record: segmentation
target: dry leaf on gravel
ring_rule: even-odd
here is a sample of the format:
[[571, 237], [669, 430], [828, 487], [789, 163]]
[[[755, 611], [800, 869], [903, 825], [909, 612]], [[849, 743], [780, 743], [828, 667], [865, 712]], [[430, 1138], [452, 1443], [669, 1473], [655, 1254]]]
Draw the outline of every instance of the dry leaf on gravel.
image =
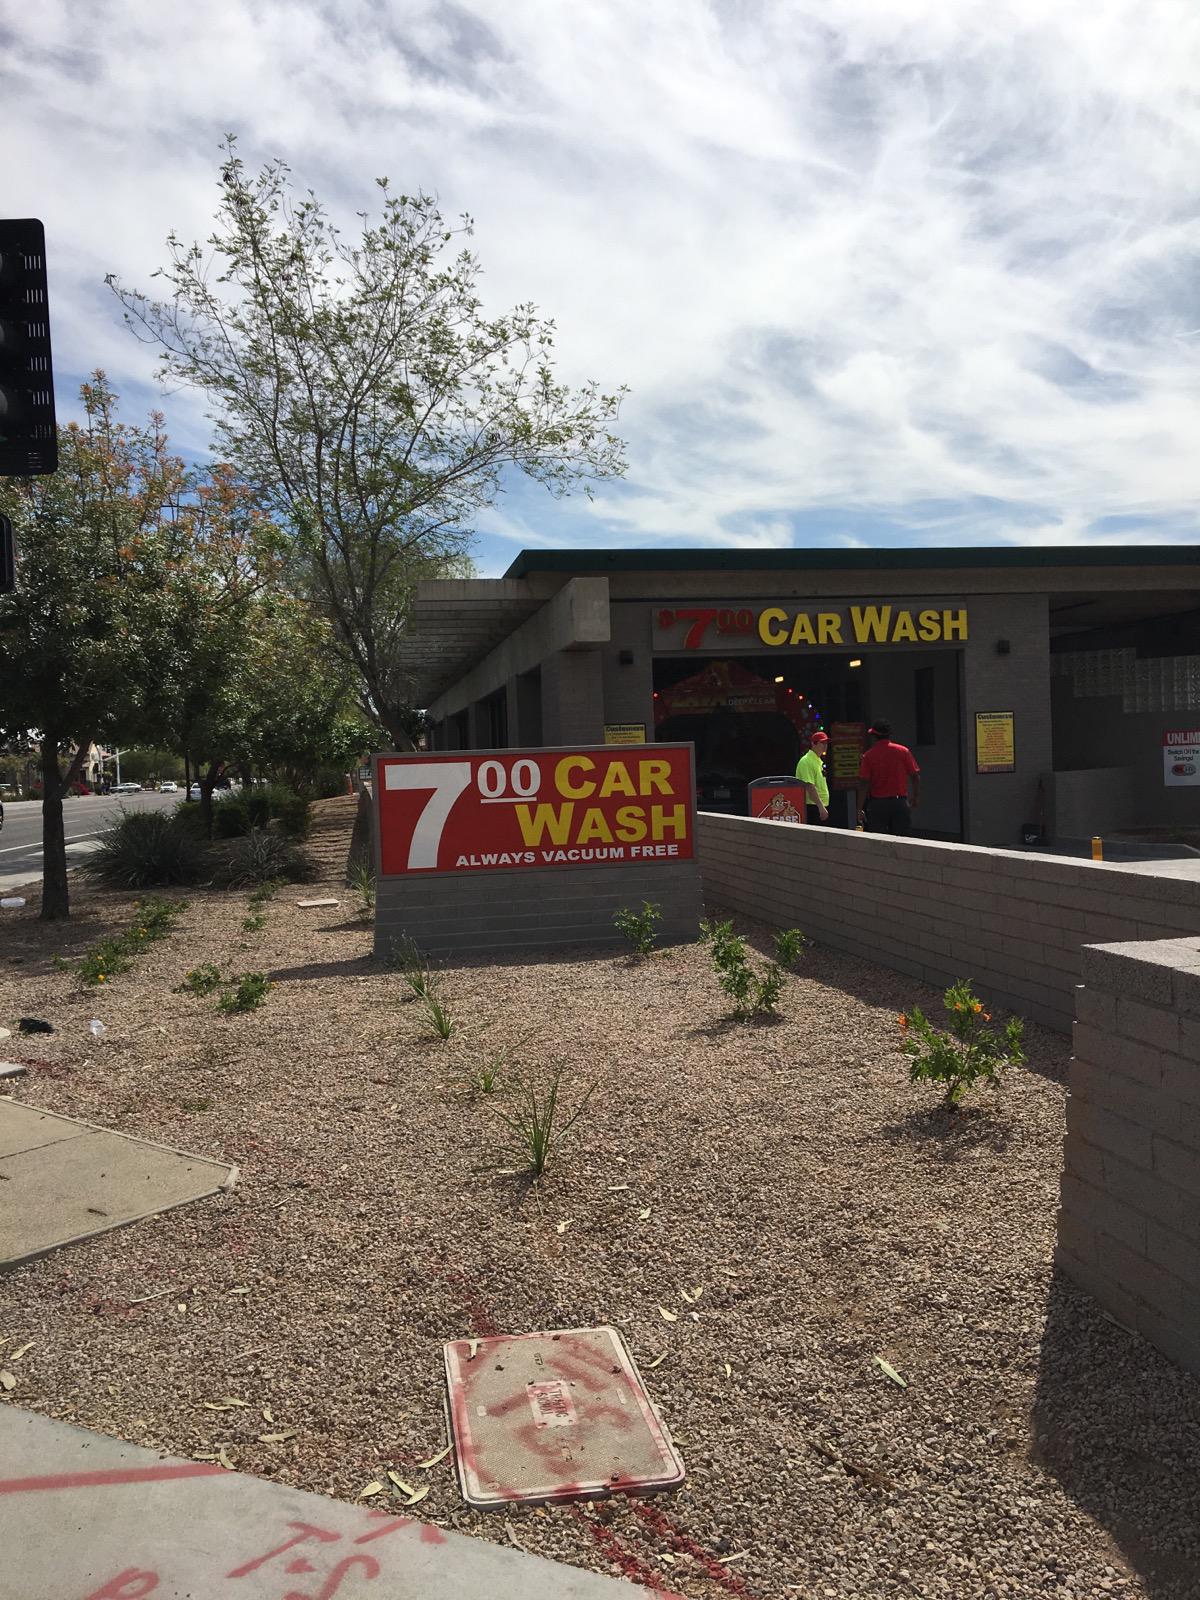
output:
[[404, 1503], [406, 1509], [414, 1506], [424, 1500], [430, 1494], [430, 1485], [425, 1485], [416, 1490]]
[[17, 1386], [17, 1379], [11, 1372], [6, 1369], [0, 1369], [0, 1386], [6, 1391], [11, 1391]]
[[673, 1323], [678, 1322], [678, 1314], [664, 1307], [660, 1304], [658, 1309], [662, 1318], [668, 1322]]
[[415, 1487], [403, 1480], [393, 1469], [388, 1469], [387, 1476], [394, 1486], [407, 1496], [411, 1496], [416, 1492]]
[[360, 1490], [357, 1497], [359, 1499], [371, 1497], [377, 1495], [383, 1491], [384, 1485], [381, 1481], [373, 1480]]
[[32, 1348], [35, 1341], [29, 1341], [12, 1352], [8, 1359], [14, 1363], [20, 1360], [28, 1350]]
[[435, 1466], [447, 1457], [453, 1448], [453, 1444], [447, 1444], [440, 1452], [428, 1459], [417, 1463], [420, 1469], [427, 1470]]
[[908, 1388], [908, 1383], [892, 1365], [883, 1358], [877, 1355], [874, 1359], [876, 1363], [893, 1383], [902, 1388]]
[[296, 1437], [298, 1431], [295, 1429], [257, 1435], [259, 1442], [268, 1443], [281, 1442]]

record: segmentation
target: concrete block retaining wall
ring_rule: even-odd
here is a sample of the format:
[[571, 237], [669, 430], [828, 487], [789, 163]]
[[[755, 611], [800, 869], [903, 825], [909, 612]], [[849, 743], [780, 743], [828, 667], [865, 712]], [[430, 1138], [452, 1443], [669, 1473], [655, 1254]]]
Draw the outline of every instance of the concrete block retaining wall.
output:
[[1136, 1330], [1177, 1363], [1200, 1375], [1200, 939], [1190, 938], [1093, 948], [1085, 951], [1071, 1068], [1057, 1256], [1062, 1269], [1121, 1323]]
[[706, 901], [779, 926], [797, 926], [816, 940], [939, 986], [968, 977], [986, 997], [1065, 1034], [1071, 1030], [1084, 945], [1200, 934], [1200, 879], [1148, 875], [1113, 864], [1047, 857], [968, 845], [928, 842], [703, 813], [699, 819], [698, 836]]

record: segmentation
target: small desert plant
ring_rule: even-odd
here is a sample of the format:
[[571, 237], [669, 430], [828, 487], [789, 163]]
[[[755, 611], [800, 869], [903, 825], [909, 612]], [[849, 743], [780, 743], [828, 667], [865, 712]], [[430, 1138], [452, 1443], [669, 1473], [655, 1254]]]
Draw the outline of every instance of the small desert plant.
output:
[[503, 1072], [512, 1052], [500, 1051], [492, 1051], [487, 1054], [483, 1060], [461, 1070], [467, 1088], [482, 1095], [492, 1095], [497, 1092], [501, 1084]]
[[233, 840], [225, 848], [225, 859], [220, 875], [230, 887], [275, 884], [280, 881], [297, 882], [311, 881], [315, 875], [315, 867], [310, 857], [293, 843], [272, 830], [254, 829], [244, 837]]
[[260, 972], [250, 972], [231, 978], [229, 986], [222, 993], [218, 1001], [218, 1009], [225, 1014], [247, 1012], [258, 1008], [266, 1002], [271, 985], [265, 974]]
[[249, 895], [249, 905], [256, 910], [267, 904], [278, 891], [281, 885], [279, 880], [270, 879], [263, 883]]
[[308, 800], [283, 784], [273, 783], [265, 788], [271, 818], [281, 833], [291, 839], [299, 841], [307, 839], [311, 830], [311, 804]]
[[94, 985], [105, 983], [111, 976], [128, 971], [135, 956], [150, 944], [166, 936], [176, 918], [188, 902], [152, 898], [136, 902], [134, 922], [124, 933], [100, 940], [83, 955], [76, 970], [84, 983]]
[[910, 1080], [935, 1082], [945, 1087], [945, 1107], [956, 1109], [969, 1089], [984, 1081], [998, 1092], [1004, 1068], [1024, 1062], [1023, 1041], [1024, 1023], [1020, 1017], [1009, 1018], [1002, 1033], [991, 1027], [991, 1014], [983, 1010], [982, 1002], [974, 995], [969, 981], [961, 980], [944, 991], [943, 1004], [949, 1018], [948, 1031], [937, 1030], [917, 1006], [898, 1018], [902, 1035], [901, 1049], [910, 1059]]
[[211, 963], [205, 963], [188, 972], [181, 985], [181, 990], [201, 997], [206, 996], [221, 986], [222, 980], [219, 969]]
[[376, 883], [373, 868], [368, 861], [360, 859], [353, 863], [348, 874], [348, 881], [357, 899], [356, 914], [363, 920], [369, 920], [374, 913], [376, 900]]
[[80, 870], [112, 887], [130, 889], [195, 882], [202, 876], [205, 864], [203, 844], [188, 826], [180, 824], [173, 816], [157, 811], [124, 812], [116, 823], [101, 835], [96, 849], [81, 863]]
[[646, 900], [640, 911], [630, 907], [623, 907], [616, 913], [613, 920], [618, 932], [629, 941], [638, 956], [647, 957], [652, 951], [656, 936], [656, 928], [661, 919], [661, 908]]
[[458, 1023], [441, 995], [438, 983], [427, 983], [424, 993], [421, 997], [427, 1019], [436, 1036], [443, 1040], [448, 1040], [457, 1029]]
[[266, 791], [259, 786], [235, 791], [218, 792], [214, 797], [213, 810], [213, 835], [220, 840], [246, 836], [254, 829], [265, 829], [271, 818], [270, 804]]
[[435, 975], [414, 941], [407, 935], [393, 942], [391, 953], [392, 963], [411, 992], [411, 997], [423, 1000], [428, 990], [435, 985]]
[[262, 912], [254, 912], [242, 920], [242, 931], [249, 933], [259, 932], [267, 924], [267, 917]]
[[518, 1100], [512, 1114], [500, 1111], [498, 1115], [513, 1137], [515, 1150], [534, 1179], [540, 1179], [550, 1161], [554, 1158], [587, 1106], [596, 1087], [595, 1083], [590, 1085], [572, 1112], [563, 1120], [559, 1108], [559, 1095], [563, 1071], [560, 1067], [553, 1074], [548, 1091], [540, 1097], [535, 1085], [527, 1080], [520, 1086]]
[[732, 921], [718, 922], [705, 921], [701, 925], [701, 939], [710, 944], [712, 960], [720, 986], [734, 1002], [734, 1015], [738, 1020], [747, 1021], [757, 1015], [773, 1013], [781, 996], [786, 973], [798, 960], [806, 942], [798, 929], [783, 930], [774, 935], [775, 959], [758, 972], [751, 966], [744, 939], [734, 933]]

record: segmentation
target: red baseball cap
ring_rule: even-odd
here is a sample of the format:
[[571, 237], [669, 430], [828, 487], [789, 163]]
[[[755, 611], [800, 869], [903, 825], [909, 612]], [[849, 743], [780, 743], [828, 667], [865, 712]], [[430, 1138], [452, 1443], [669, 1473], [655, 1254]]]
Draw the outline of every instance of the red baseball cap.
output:
[[810, 735], [813, 741], [819, 741], [828, 742], [828, 734], [819, 730]]

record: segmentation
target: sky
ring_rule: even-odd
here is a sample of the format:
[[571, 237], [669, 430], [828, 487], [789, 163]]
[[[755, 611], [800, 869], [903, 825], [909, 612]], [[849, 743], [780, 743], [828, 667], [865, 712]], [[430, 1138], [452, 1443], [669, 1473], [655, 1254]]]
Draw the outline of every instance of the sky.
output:
[[219, 141], [232, 130], [250, 167], [277, 156], [345, 222], [373, 204], [375, 176], [436, 193], [446, 214], [471, 213], [488, 311], [530, 299], [557, 322], [560, 377], [629, 387], [619, 426], [629, 448], [627, 478], [560, 502], [519, 478], [477, 523], [479, 571], [500, 573], [521, 547], [1155, 543], [1196, 540], [1200, 486], [1200, 97], [1200, 6], [1184, 0], [696, 0], [468, 0], [458, 3], [279, 0], [0, 0], [0, 193], [5, 213], [46, 222], [59, 417], [76, 415], [79, 379], [103, 366], [133, 413], [160, 405], [177, 445], [202, 454], [210, 429], [196, 396], [156, 388], [153, 355], [124, 328], [104, 275], [150, 290], [168, 231], [202, 239], [215, 212]]

